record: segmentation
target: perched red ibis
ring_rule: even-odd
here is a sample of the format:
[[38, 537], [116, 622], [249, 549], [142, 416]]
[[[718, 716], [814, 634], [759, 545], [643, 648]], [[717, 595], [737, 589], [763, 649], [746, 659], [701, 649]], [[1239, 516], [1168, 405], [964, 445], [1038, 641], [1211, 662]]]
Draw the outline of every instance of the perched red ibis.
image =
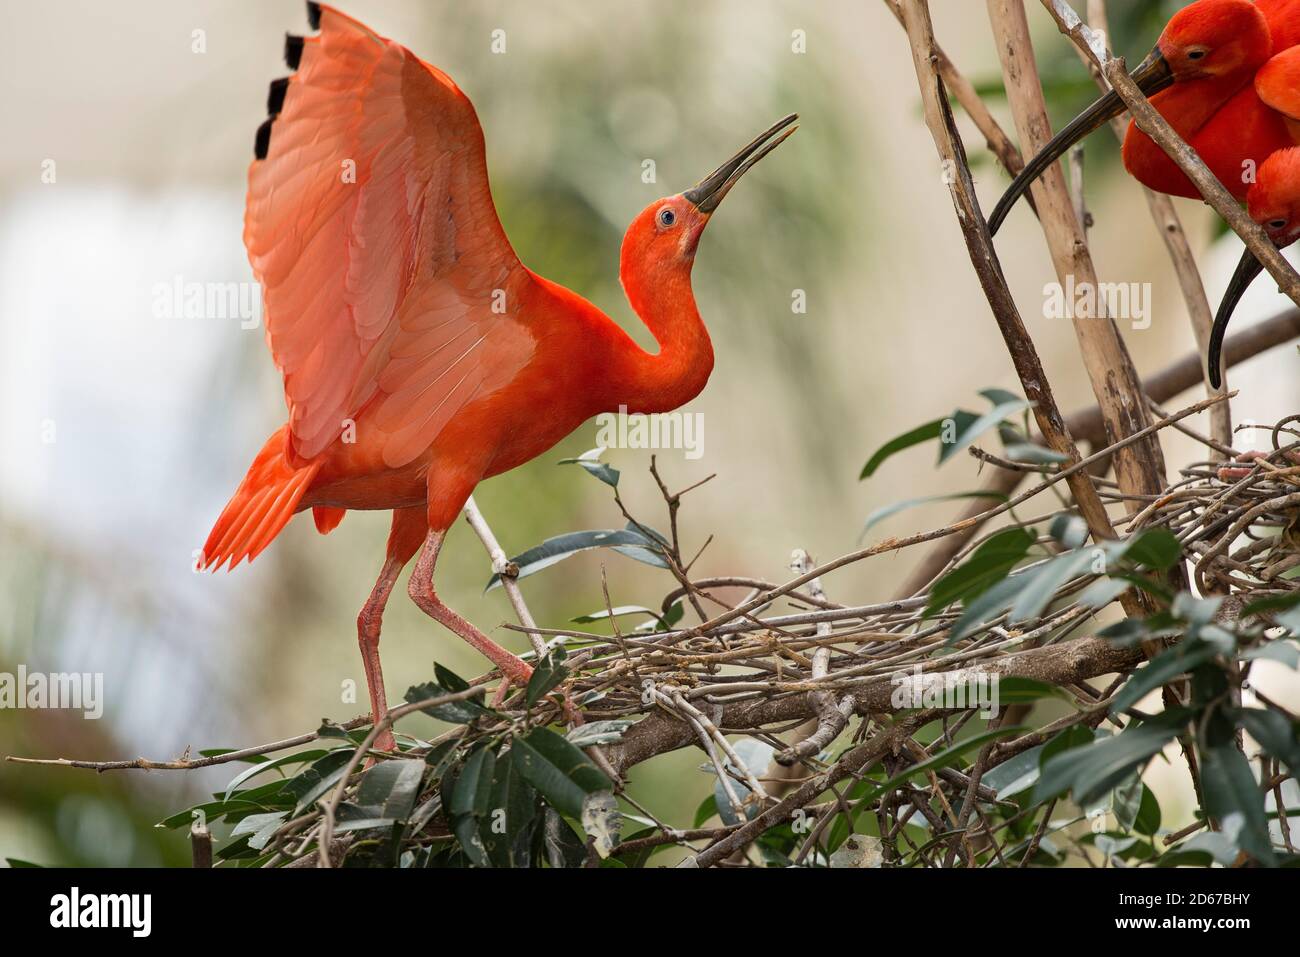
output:
[[[296, 513], [310, 508], [322, 534], [333, 529], [350, 509], [393, 511], [384, 568], [357, 620], [373, 720], [388, 711], [378, 650], [381, 616], [403, 566], [420, 552], [407, 591], [422, 610], [484, 654], [512, 684], [527, 681], [532, 669], [445, 605], [434, 589], [433, 573], [446, 533], [479, 482], [532, 460], [601, 411], [660, 412], [676, 408], [701, 393], [713, 367], [713, 349], [692, 293], [691, 272], [700, 238], [718, 205], [742, 176], [794, 131], [795, 114], [778, 121], [692, 188], [650, 203], [632, 222], [621, 245], [620, 277], [630, 303], [659, 345], [648, 353], [595, 305], [524, 267], [502, 229], [489, 188], [483, 134], [471, 102], [445, 73], [328, 5], [307, 4], [314, 37], [288, 37], [285, 56], [293, 74], [270, 85], [269, 118], [259, 129], [249, 176], [244, 237], [252, 268], [263, 288], [268, 345], [284, 381], [289, 421], [266, 441], [207, 539], [201, 564], [211, 569], [258, 556]], [[394, 746], [390, 733], [377, 746]]]
[[[1260, 167], [1257, 180], [1248, 192], [1247, 203], [1249, 214], [1267, 233], [1274, 244], [1281, 250], [1300, 239], [1300, 146], [1274, 152]], [[1221, 350], [1227, 327], [1237, 304], [1245, 291], [1262, 270], [1261, 264], [1250, 250], [1246, 248], [1224, 294], [1212, 330], [1208, 348], [1207, 363], [1210, 382], [1217, 389], [1221, 382]]]
[[[1295, 76], [1286, 52], [1300, 42], [1300, 0], [1197, 0], [1171, 17], [1152, 52], [1131, 74], [1135, 82], [1180, 136], [1192, 146], [1219, 180], [1239, 199], [1244, 199], [1259, 165], [1276, 150], [1300, 144], [1300, 127], [1290, 118], [1299, 117]], [[1080, 140], [1127, 109], [1114, 91], [1101, 97], [1065, 127], [1018, 174], [987, 220], [995, 234], [1014, 204], [1032, 182]], [[1190, 180], [1151, 138], [1130, 122], [1122, 150], [1124, 166], [1137, 180], [1157, 192], [1192, 198], [1200, 195]]]

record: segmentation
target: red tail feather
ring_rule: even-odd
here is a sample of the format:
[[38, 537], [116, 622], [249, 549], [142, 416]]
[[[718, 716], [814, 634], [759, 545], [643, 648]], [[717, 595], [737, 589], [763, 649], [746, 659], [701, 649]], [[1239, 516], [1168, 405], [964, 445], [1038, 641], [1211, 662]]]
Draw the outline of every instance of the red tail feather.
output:
[[320, 467], [318, 461], [295, 470], [286, 460], [286, 429], [282, 428], [270, 438], [255, 458], [247, 474], [218, 519], [204, 546], [201, 567], [215, 571], [228, 561], [230, 570], [246, 558], [251, 561], [265, 548], [292, 518], [303, 495]]

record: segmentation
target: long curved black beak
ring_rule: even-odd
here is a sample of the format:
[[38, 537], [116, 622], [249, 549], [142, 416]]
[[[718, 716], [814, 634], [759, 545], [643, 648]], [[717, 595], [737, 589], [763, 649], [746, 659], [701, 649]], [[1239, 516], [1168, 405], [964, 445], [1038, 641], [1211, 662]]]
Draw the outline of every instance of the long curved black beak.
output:
[[[1032, 158], [1015, 178], [988, 218], [990, 233], [995, 234], [1015, 203], [1029, 188], [1033, 182], [1076, 143], [1127, 109], [1117, 92], [1111, 91], [1097, 100], [1059, 132], [1037, 155]], [[1171, 85], [1175, 79], [1168, 62], [1157, 46], [1130, 75], [1140, 90], [1149, 97]]]
[[692, 188], [684, 192], [683, 196], [695, 205], [700, 212], [707, 214], [714, 210], [740, 177], [793, 133], [797, 127], [791, 126], [798, 118], [798, 114], [790, 114], [779, 121], [748, 144]]
[[1220, 389], [1222, 380], [1221, 365], [1222, 347], [1228, 325], [1236, 306], [1247, 289], [1262, 270], [1262, 265], [1250, 250], [1246, 249], [1230, 281], [1220, 305], [1212, 328], [1207, 354], [1207, 369], [1210, 383], [1213, 388]]

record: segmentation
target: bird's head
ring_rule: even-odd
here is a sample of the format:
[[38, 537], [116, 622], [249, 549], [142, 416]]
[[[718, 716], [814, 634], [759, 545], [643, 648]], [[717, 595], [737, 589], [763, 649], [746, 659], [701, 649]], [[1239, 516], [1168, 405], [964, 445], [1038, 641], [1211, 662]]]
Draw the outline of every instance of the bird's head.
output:
[[1271, 47], [1269, 27], [1264, 15], [1251, 0], [1199, 0], [1177, 12], [1170, 20], [1159, 38], [1153, 56], [1157, 54], [1166, 62], [1168, 71], [1175, 82], [1221, 76], [1246, 68], [1258, 67], [1268, 58]]
[[1249, 215], [1265, 229], [1272, 241], [1281, 249], [1300, 239], [1300, 146], [1274, 152], [1259, 167], [1255, 183], [1248, 192], [1247, 200]]
[[721, 201], [744, 174], [794, 132], [797, 114], [792, 114], [779, 121], [748, 144], [693, 187], [681, 193], [663, 198], [649, 205], [635, 218], [625, 234], [621, 255], [623, 275], [651, 273], [651, 280], [657, 273], [667, 279], [667, 274], [688, 275], [701, 235]]
[[[1179, 82], [1223, 76], [1259, 67], [1270, 57], [1271, 41], [1267, 20], [1251, 0], [1198, 0], [1177, 12], [1167, 24], [1150, 54], [1130, 74], [1137, 87], [1149, 98]], [[1025, 164], [988, 218], [990, 231], [995, 234], [1012, 207], [1034, 181], [1075, 144], [1128, 109], [1119, 95], [1112, 90], [1098, 99], [1061, 130], [1043, 149]]]
[[[1295, 243], [1300, 237], [1300, 146], [1274, 152], [1259, 167], [1256, 178], [1247, 195], [1248, 211], [1252, 219], [1264, 229], [1273, 243], [1280, 249]], [[1252, 282], [1262, 270], [1262, 266], [1248, 247], [1244, 253], [1222, 299], [1211, 334], [1207, 358], [1210, 382], [1217, 389], [1220, 384], [1220, 358], [1226, 330], [1236, 306]]]

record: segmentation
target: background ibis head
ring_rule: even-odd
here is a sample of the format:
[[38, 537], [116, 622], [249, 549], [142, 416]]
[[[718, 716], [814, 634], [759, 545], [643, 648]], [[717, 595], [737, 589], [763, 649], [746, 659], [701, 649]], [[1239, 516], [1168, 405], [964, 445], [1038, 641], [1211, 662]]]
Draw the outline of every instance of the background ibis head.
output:
[[[1248, 77], [1268, 59], [1271, 49], [1271, 36], [1266, 18], [1251, 0], [1198, 0], [1177, 12], [1165, 26], [1154, 49], [1130, 75], [1148, 99], [1176, 83], [1223, 78]], [[1012, 207], [1037, 178], [1076, 143], [1126, 110], [1124, 103], [1113, 90], [1095, 101], [1057, 134], [1017, 175], [989, 218], [990, 232], [995, 234]]]
[[[1300, 239], [1300, 146], [1275, 152], [1259, 166], [1256, 183], [1252, 185], [1247, 197], [1249, 214], [1266, 232], [1273, 243], [1281, 250]], [[1263, 269], [1251, 250], [1246, 249], [1226, 290], [1218, 311], [1212, 331], [1207, 356], [1207, 365], [1211, 384], [1217, 389], [1221, 382], [1220, 364], [1223, 339], [1235, 307], [1251, 283]]]
[[688, 278], [700, 237], [721, 201], [744, 174], [794, 132], [797, 114], [790, 114], [762, 133], [693, 187], [681, 193], [652, 202], [633, 220], [624, 237], [621, 254], [621, 276], [629, 297], [637, 308], [646, 296], [656, 296], [656, 285], [672, 278]]

